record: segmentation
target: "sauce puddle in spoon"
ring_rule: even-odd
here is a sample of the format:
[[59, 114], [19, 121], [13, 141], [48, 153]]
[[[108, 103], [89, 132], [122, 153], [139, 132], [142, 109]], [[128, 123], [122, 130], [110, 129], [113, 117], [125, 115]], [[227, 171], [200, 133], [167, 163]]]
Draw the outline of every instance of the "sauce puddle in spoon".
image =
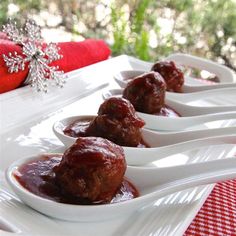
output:
[[[56, 175], [54, 170], [60, 163], [62, 158], [62, 154], [50, 154], [46, 155], [42, 155], [37, 159], [24, 164], [19, 168], [15, 171], [14, 176], [21, 185], [26, 189], [32, 193], [38, 196], [51, 200], [62, 203], [82, 205], [95, 205], [100, 203], [94, 202], [88, 202], [84, 199], [76, 198], [69, 195], [63, 194], [63, 192], [57, 183], [56, 179]], [[129, 200], [138, 197], [139, 193], [135, 186], [131, 183], [124, 177], [122, 184], [112, 199], [109, 203], [116, 203]]]
[[[67, 126], [63, 131], [64, 134], [68, 136], [76, 138], [81, 137], [85, 137], [89, 136], [86, 132], [86, 131], [89, 126], [92, 119], [86, 118], [84, 119], [79, 119], [74, 121]], [[146, 143], [143, 139], [141, 139], [139, 144], [135, 147], [142, 148], [150, 148], [150, 145]], [[163, 109], [162, 113], [164, 114], [169, 113], [167, 114], [171, 113], [171, 110], [165, 109]]]
[[175, 118], [176, 117], [181, 117], [181, 115], [176, 111], [170, 107], [166, 105], [165, 105], [161, 108], [160, 112], [156, 113], [155, 113], [152, 115], [162, 116]]

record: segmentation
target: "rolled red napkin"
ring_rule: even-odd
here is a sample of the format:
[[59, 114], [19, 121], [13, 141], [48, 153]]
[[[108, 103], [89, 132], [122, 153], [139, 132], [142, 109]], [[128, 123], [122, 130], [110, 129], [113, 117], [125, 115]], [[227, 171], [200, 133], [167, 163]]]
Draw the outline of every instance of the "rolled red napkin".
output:
[[4, 32], [0, 32], [0, 42], [1, 40], [1, 39], [8, 40], [8, 37]]
[[[63, 55], [63, 58], [52, 63], [51, 65], [55, 65], [59, 66], [59, 68], [65, 72], [81, 68], [106, 59], [110, 56], [110, 50], [103, 40], [88, 39], [81, 42], [69, 42], [57, 43], [60, 48], [59, 54]], [[3, 54], [7, 54], [15, 51], [21, 55], [21, 47], [15, 44], [10, 41], [4, 39], [0, 39], [0, 94], [14, 89], [22, 85], [27, 76], [28, 68], [23, 71], [16, 73], [9, 73], [2, 56]]]

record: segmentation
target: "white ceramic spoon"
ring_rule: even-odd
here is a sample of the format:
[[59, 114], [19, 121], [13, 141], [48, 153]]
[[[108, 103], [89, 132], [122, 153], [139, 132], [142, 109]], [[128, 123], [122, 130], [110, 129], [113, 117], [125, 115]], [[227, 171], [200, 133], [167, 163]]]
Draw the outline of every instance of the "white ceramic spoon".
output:
[[[182, 87], [183, 93], [193, 93], [201, 91], [210, 90], [229, 88], [236, 88], [236, 82], [232, 83], [223, 83], [207, 84], [187, 76], [185, 76], [185, 82], [183, 86]], [[145, 73], [147, 73], [147, 71], [133, 70], [128, 70], [126, 71], [121, 71], [118, 73], [114, 75], [114, 77], [116, 81], [122, 88], [126, 87], [127, 84], [131, 79], [136, 77]]]
[[[216, 75], [219, 79], [221, 83], [211, 84], [205, 84], [198, 80], [192, 78], [188, 76], [185, 76], [185, 82], [183, 86], [183, 93], [191, 93], [206, 90], [218, 89], [223, 88], [229, 88], [236, 87], [236, 76], [233, 71], [226, 67], [212, 61], [198, 57], [186, 54], [176, 53], [178, 54], [172, 54], [164, 60], [171, 60], [180, 65], [187, 66], [198, 69], [202, 70], [206, 70]], [[147, 72], [152, 68], [153, 63], [149, 63], [145, 62], [147, 71], [137, 70], [122, 71], [115, 75], [114, 74], [115, 79], [121, 87], [125, 87], [128, 79], [131, 79], [137, 76]]]
[[[141, 148], [123, 147], [125, 152], [126, 160], [129, 165], [140, 166], [147, 165], [147, 164], [164, 158], [173, 155], [177, 153], [182, 153], [191, 150], [198, 149], [204, 147], [214, 146], [226, 144], [236, 144], [236, 134], [232, 135], [223, 135], [208, 137], [190, 140], [168, 145], [158, 147], [148, 148]], [[153, 139], [148, 140], [151, 142], [152, 140]]]
[[[138, 116], [144, 120], [146, 124], [145, 123], [145, 128], [156, 130], [164, 130], [166, 131], [181, 130], [208, 122], [219, 120], [236, 119], [236, 106], [220, 106], [200, 107], [192, 106], [177, 102], [167, 97], [165, 100], [166, 105], [172, 108], [179, 113], [182, 117], [170, 117], [160, 116], [138, 112], [137, 111]], [[103, 99], [107, 99], [113, 96], [121, 96], [122, 92], [122, 89], [115, 89], [107, 91], [103, 95]]]
[[[225, 112], [236, 111], [236, 88], [234, 89], [221, 89], [205, 91], [195, 93], [191, 94], [185, 94], [181, 95], [173, 93], [168, 93], [166, 94], [165, 103], [183, 116], [192, 116], [208, 114], [215, 113]], [[194, 101], [199, 99], [202, 98], [204, 99], [208, 97], [212, 97], [212, 95], [216, 95], [221, 94], [222, 96], [225, 92], [225, 96], [229, 95], [233, 95], [235, 96], [235, 100], [231, 101], [235, 103], [235, 105], [230, 105], [210, 106], [196, 106], [185, 104], [183, 103]], [[103, 99], [107, 99], [113, 96], [121, 97], [123, 92], [123, 89], [112, 89], [103, 93]]]
[[129, 214], [155, 201], [160, 198], [172, 193], [186, 189], [191, 187], [213, 183], [220, 181], [236, 178], [236, 158], [227, 158], [227, 159], [211, 161], [202, 163], [188, 164], [177, 166], [161, 168], [146, 168], [128, 167], [125, 175], [137, 188], [139, 190], [140, 196], [134, 199], [118, 203], [99, 205], [76, 205], [64, 204], [45, 199], [33, 194], [20, 185], [13, 175], [17, 168], [28, 161], [37, 159], [39, 157], [35, 156], [29, 158], [21, 159], [13, 163], [6, 172], [6, 179], [19, 198], [25, 203], [34, 209], [48, 216], [65, 220], [86, 222], [106, 220], [120, 216]]
[[203, 100], [210, 98], [215, 99], [227, 98], [230, 102], [231, 106], [234, 104], [236, 110], [236, 87], [232, 88], [226, 88], [210, 90], [206, 90], [193, 93], [178, 93], [166, 92], [166, 96], [167, 98], [178, 102], [187, 103], [194, 101]]
[[[179, 152], [182, 152], [196, 148], [199, 148], [212, 145], [217, 145], [227, 143], [236, 143], [236, 127], [226, 127], [224, 128], [219, 128], [203, 130], [189, 131], [176, 132], [166, 133], [160, 133], [144, 129], [141, 130], [144, 142], [148, 144], [151, 148], [145, 148], [123, 147], [124, 148], [128, 165], [145, 165], [151, 162], [161, 159]], [[70, 147], [76, 140], [76, 138], [65, 135], [63, 131], [68, 125], [77, 120], [82, 120], [86, 119], [91, 120], [96, 116], [75, 116], [63, 119], [54, 123], [53, 130], [56, 136], [64, 143], [66, 147]], [[148, 156], [144, 153], [150, 153]]]

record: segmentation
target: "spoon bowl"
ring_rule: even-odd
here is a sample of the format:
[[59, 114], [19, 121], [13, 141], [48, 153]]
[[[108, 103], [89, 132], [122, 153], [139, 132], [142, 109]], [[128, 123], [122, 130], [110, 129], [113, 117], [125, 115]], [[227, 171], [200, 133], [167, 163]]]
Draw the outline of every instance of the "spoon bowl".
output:
[[40, 197], [30, 192], [21, 185], [14, 177], [14, 172], [23, 164], [36, 159], [40, 157], [36, 156], [27, 158], [21, 159], [10, 165], [6, 172], [6, 177], [7, 181], [19, 198], [26, 204], [36, 210], [48, 216], [63, 220], [72, 221], [88, 222], [105, 220], [117, 217], [126, 214], [130, 214], [143, 207], [155, 201], [159, 198], [163, 197], [169, 194], [195, 186], [208, 184], [230, 179], [236, 178], [236, 158], [229, 158], [222, 160], [218, 160], [201, 163], [197, 163], [170, 167], [158, 168], [144, 168], [132, 167], [128, 166], [125, 176], [139, 189], [140, 196], [134, 199], [118, 203], [99, 205], [76, 205], [60, 203]]
[[[125, 152], [126, 158], [128, 165], [145, 165], [147, 164], [174, 154], [177, 152], [182, 152], [187, 151], [193, 149], [197, 147], [199, 148], [204, 147], [211, 145], [230, 144], [236, 142], [236, 127], [223, 127], [225, 128], [220, 128], [201, 130], [187, 131], [164, 133], [149, 130], [145, 129], [141, 129], [143, 141], [151, 147], [149, 148], [123, 147]], [[68, 117], [54, 123], [53, 130], [55, 134], [62, 142], [66, 147], [70, 147], [76, 140], [76, 138], [65, 135], [63, 131], [68, 125], [75, 121], [87, 119], [92, 120], [95, 116], [84, 115], [86, 116], [80, 116]]]
[[[208, 122], [217, 120], [236, 119], [236, 105], [230, 106], [211, 106], [199, 107], [188, 105], [178, 102], [173, 98], [167, 94], [167, 96], [165, 100], [165, 104], [181, 115], [181, 117], [176, 117], [160, 116], [139, 112], [137, 112], [138, 116], [144, 120], [146, 124], [145, 123], [145, 128], [156, 130], [167, 130], [165, 131], [181, 130], [185, 129]], [[113, 89], [108, 91], [103, 94], [103, 98], [107, 99], [113, 96], [122, 96], [122, 89]], [[201, 93], [201, 96], [207, 96], [203, 94], [209, 91], [207, 91]]]
[[216, 75], [218, 78], [220, 83], [234, 83], [236, 82], [236, 78], [234, 73], [232, 70], [225, 66], [207, 59], [187, 54], [181, 53], [175, 53], [170, 55], [165, 59], [167, 60], [171, 60], [178, 64], [192, 68], [195, 68], [201, 70], [205, 70], [211, 73]]

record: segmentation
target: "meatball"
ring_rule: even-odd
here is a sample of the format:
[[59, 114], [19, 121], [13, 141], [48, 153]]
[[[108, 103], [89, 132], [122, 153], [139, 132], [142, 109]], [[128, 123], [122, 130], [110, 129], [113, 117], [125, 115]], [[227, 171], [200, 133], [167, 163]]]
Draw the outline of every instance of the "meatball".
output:
[[184, 76], [183, 72], [179, 69], [178, 69], [173, 61], [159, 61], [161, 62], [157, 62], [153, 65], [151, 70], [157, 72], [161, 74], [165, 81], [167, 85], [167, 91], [176, 92], [182, 92], [182, 86], [184, 83]]
[[97, 137], [80, 137], [70, 148], [66, 150], [59, 165], [55, 170], [57, 182], [64, 194], [71, 196], [71, 198], [77, 198], [87, 204], [96, 203], [106, 203], [111, 201], [116, 192], [121, 186], [126, 169], [126, 163], [122, 147], [119, 146], [105, 139]]
[[141, 141], [142, 137], [140, 128], [144, 127], [144, 121], [137, 116], [134, 108], [132, 104], [127, 100], [122, 98], [113, 97], [108, 99], [101, 105], [99, 109], [98, 114], [95, 118], [90, 124], [86, 131], [87, 135], [92, 136], [97, 136], [101, 137], [106, 138], [119, 145], [124, 146], [130, 146], [135, 147], [139, 145]]
[[160, 112], [161, 108], [164, 106], [165, 96], [166, 84], [162, 77], [159, 73], [155, 72], [149, 72], [137, 77], [128, 83], [126, 87], [123, 92], [123, 97], [129, 100], [133, 105], [136, 110], [142, 112], [151, 114]]

